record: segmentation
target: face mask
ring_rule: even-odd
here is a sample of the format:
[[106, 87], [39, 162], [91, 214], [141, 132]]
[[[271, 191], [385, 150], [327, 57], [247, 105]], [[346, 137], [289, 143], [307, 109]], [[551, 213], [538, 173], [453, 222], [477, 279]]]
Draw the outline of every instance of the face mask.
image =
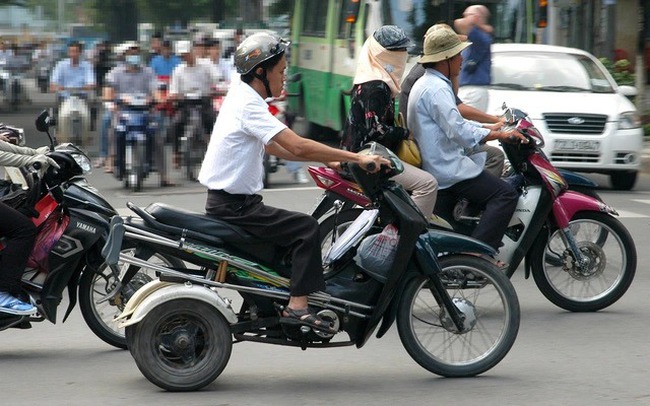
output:
[[136, 66], [140, 64], [140, 56], [138, 55], [127, 55], [125, 59], [126, 63], [133, 66]]

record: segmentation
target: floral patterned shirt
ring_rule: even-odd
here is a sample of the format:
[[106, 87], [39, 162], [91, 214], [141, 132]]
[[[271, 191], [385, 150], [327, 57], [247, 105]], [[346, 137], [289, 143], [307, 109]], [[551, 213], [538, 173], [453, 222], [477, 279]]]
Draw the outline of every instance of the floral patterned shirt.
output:
[[375, 141], [394, 151], [401, 140], [407, 139], [409, 134], [408, 129], [395, 126], [395, 106], [390, 89], [387, 84], [380, 80], [376, 80], [354, 85], [352, 92], [351, 108], [344, 126], [341, 147], [352, 152], [357, 152], [368, 142]]

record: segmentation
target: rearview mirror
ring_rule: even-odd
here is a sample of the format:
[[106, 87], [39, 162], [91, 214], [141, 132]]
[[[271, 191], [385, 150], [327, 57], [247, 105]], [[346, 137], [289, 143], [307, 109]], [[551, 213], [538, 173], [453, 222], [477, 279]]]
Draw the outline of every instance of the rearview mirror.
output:
[[47, 110], [45, 110], [41, 113], [40, 113], [35, 122], [36, 127], [39, 132], [46, 132], [48, 131], [50, 126], [53, 125], [52, 121], [53, 121], [49, 114]]
[[637, 95], [638, 93], [637, 88], [633, 86], [623, 85], [618, 87], [618, 92], [623, 95], [627, 97], [633, 97]]

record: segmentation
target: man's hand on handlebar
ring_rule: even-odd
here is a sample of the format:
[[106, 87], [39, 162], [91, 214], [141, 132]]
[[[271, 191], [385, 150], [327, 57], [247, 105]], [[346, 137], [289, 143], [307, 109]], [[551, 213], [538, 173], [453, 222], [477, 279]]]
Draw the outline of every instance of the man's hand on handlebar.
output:
[[528, 139], [523, 135], [519, 132], [513, 129], [508, 129], [510, 130], [500, 131], [499, 140], [503, 142], [510, 143], [515, 143], [519, 142], [524, 144], [528, 144]]
[[367, 171], [371, 173], [375, 173], [379, 171], [382, 166], [387, 167], [391, 167], [391, 162], [385, 158], [377, 155], [360, 155], [360, 159], [358, 164]]

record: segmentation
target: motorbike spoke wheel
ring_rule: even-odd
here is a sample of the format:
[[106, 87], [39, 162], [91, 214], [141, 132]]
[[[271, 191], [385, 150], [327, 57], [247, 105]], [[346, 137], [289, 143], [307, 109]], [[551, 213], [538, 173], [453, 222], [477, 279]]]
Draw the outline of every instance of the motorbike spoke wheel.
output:
[[465, 377], [477, 375], [490, 369], [502, 360], [512, 347], [518, 333], [520, 318], [519, 302], [515, 291], [508, 277], [488, 261], [469, 255], [455, 255], [441, 258], [441, 279], [452, 302], [464, 315], [463, 328], [458, 330], [445, 309], [434, 297], [429, 277], [423, 275], [413, 278], [407, 285], [400, 299], [397, 316], [397, 325], [400, 338], [409, 355], [420, 365], [431, 372], [448, 377]]
[[[120, 314], [133, 293], [150, 281], [156, 279], [157, 275], [150, 269], [140, 269], [127, 286], [122, 288], [121, 292], [116, 296], [108, 301], [97, 303], [102, 299], [113, 292], [118, 282], [117, 278], [106, 264], [102, 264], [96, 273], [89, 270], [82, 273], [79, 284], [79, 299], [81, 312], [90, 329], [103, 341], [118, 348], [127, 349], [127, 343], [124, 330], [117, 327], [114, 318]], [[140, 258], [150, 262], [164, 266], [179, 268], [184, 266], [183, 262], [176, 258], [157, 253], [145, 258]], [[125, 241], [121, 253], [131, 256], [135, 256], [135, 249], [131, 243]], [[123, 277], [129, 266], [128, 264], [119, 262], [118, 265], [120, 269], [119, 279]]]
[[584, 265], [580, 265], [572, 252], [565, 243], [560, 230], [552, 230], [549, 238], [548, 233], [541, 233], [531, 249], [532, 273], [537, 286], [546, 298], [556, 305], [567, 310], [577, 312], [596, 311], [609, 306], [622, 297], [629, 287], [635, 275], [637, 258], [634, 242], [629, 233], [618, 220], [607, 214], [595, 212], [583, 212], [575, 215], [570, 222], [569, 229], [586, 261]]
[[[332, 246], [334, 241], [340, 237], [356, 218], [362, 213], [363, 209], [349, 209], [340, 211], [337, 215], [333, 214], [325, 218], [320, 222], [319, 231], [319, 238], [321, 249], [322, 259], [326, 256]], [[324, 275], [326, 280], [329, 277], [333, 276], [332, 271], [329, 267], [324, 267]]]
[[135, 326], [135, 331], [129, 332], [131, 344], [129, 349], [138, 367], [145, 377], [157, 386], [169, 391], [190, 391], [204, 387], [216, 379], [224, 369], [231, 355], [232, 343], [229, 325], [219, 311], [205, 302], [189, 299], [176, 299], [161, 304], [154, 308]]

